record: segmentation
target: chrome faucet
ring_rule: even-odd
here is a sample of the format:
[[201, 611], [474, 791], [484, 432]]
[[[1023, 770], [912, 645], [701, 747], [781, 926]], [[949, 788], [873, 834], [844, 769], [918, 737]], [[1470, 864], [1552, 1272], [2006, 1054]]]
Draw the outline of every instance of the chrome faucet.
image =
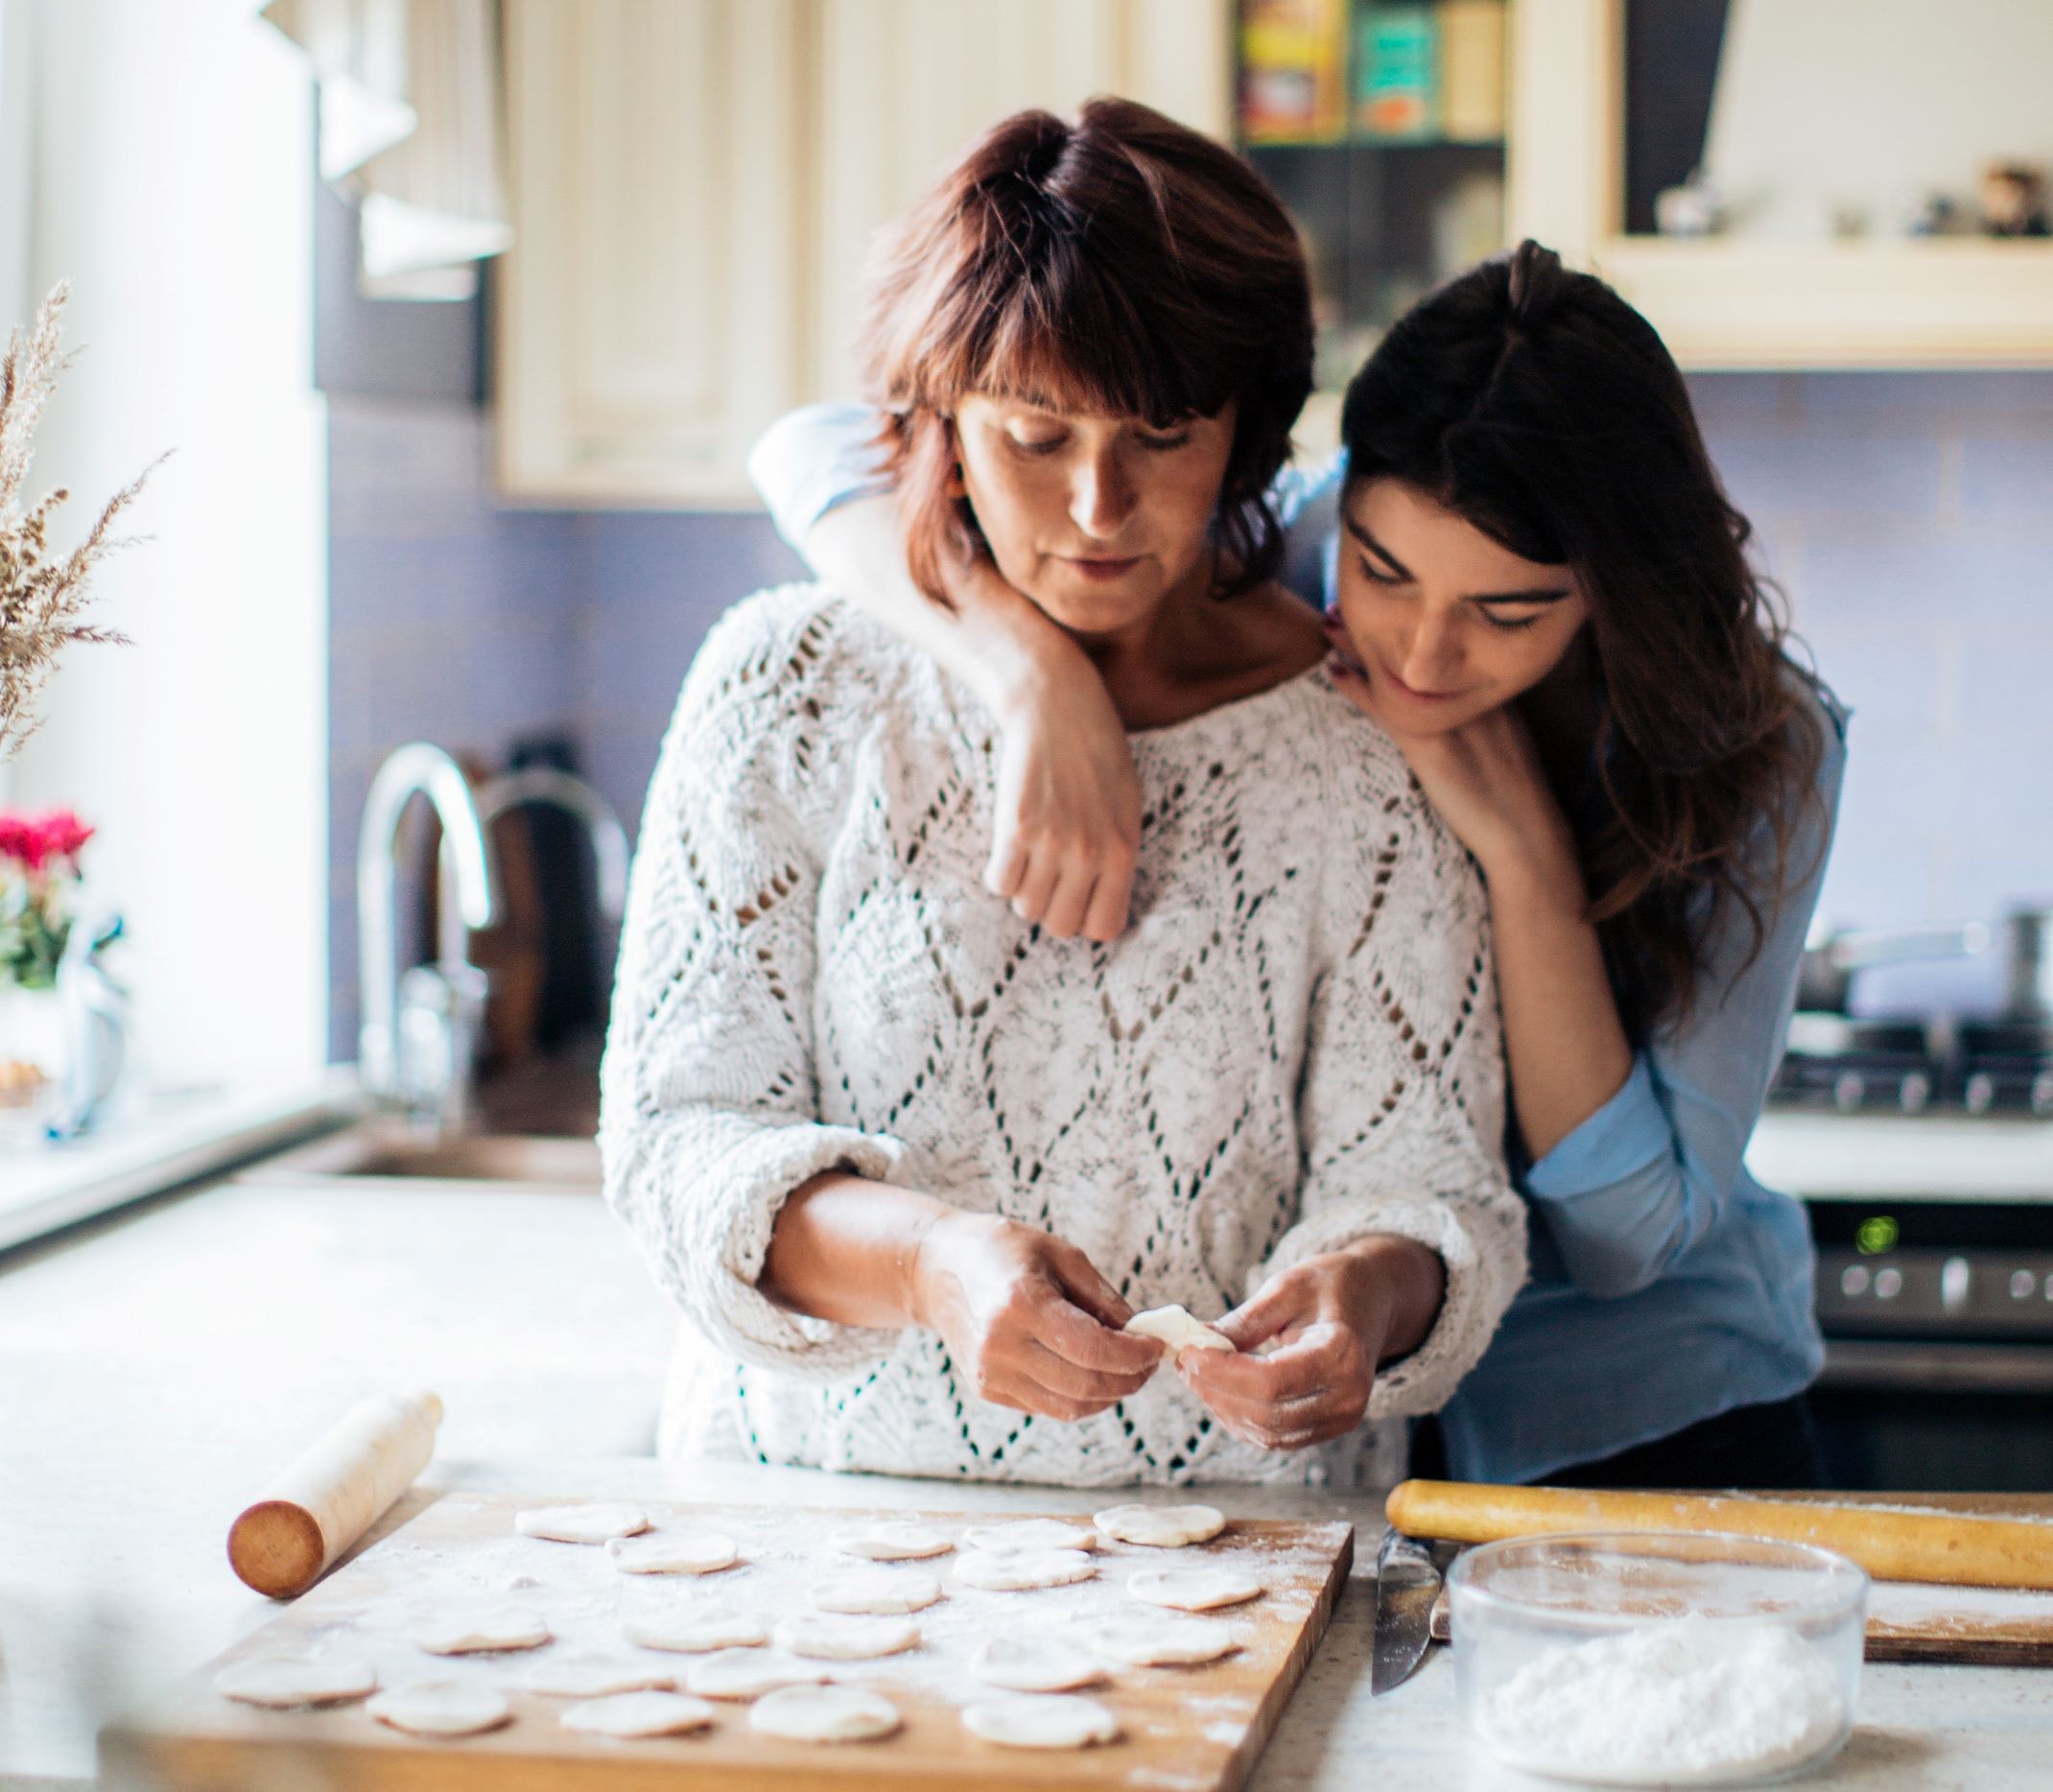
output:
[[414, 794], [425, 795], [437, 813], [457, 904], [466, 928], [483, 930], [499, 919], [498, 870], [477, 802], [460, 766], [448, 753], [427, 743], [413, 743], [396, 749], [380, 766], [366, 799], [358, 851], [358, 901], [361, 1002], [360, 1073], [365, 1088], [376, 1099], [443, 1130], [460, 1130], [466, 1117], [471, 1055], [484, 999], [484, 974], [468, 960], [466, 941], [437, 963], [400, 973], [397, 937], [396, 848], [399, 821]]
[[[481, 818], [487, 830], [500, 815], [524, 805], [538, 803], [559, 807], [584, 823], [594, 857], [597, 877], [596, 895], [602, 919], [618, 926], [625, 914], [629, 868], [629, 849], [626, 832], [616, 811], [596, 788], [572, 773], [554, 766], [536, 766], [504, 774], [485, 783], [475, 794]], [[442, 955], [445, 959], [465, 955], [464, 923], [454, 898], [455, 864], [446, 846], [441, 860], [442, 900], [440, 905]]]

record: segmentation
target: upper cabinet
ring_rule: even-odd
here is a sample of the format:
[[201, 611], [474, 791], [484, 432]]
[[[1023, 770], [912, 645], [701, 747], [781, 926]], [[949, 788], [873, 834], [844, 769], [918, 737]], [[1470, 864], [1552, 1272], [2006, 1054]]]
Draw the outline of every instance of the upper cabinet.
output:
[[[502, 489], [517, 501], [752, 507], [744, 456], [762, 429], [791, 405], [854, 393], [851, 345], [868, 241], [992, 121], [1028, 105], [1065, 111], [1095, 92], [1128, 94], [1247, 150], [1304, 224], [1319, 296], [1322, 386], [1336, 389], [1396, 312], [1460, 265], [1530, 234], [1616, 283], [1689, 367], [2053, 365], [2053, 240], [1983, 235], [1985, 165], [2052, 163], [2053, 0], [504, 0], [515, 247], [498, 268], [495, 315]], [[1655, 199], [1702, 164], [1722, 192], [1694, 208], [1703, 235], [1658, 234]], [[1691, 221], [1670, 194], [1665, 222]]]
[[[1683, 365], [1699, 368], [2016, 366], [2053, 365], [2053, 242], [2043, 235], [1987, 235], [2005, 197], [1984, 175], [2008, 163], [2042, 180], [2053, 156], [2053, 107], [2044, 97], [2045, 69], [2053, 62], [2053, 7], [2041, 0], [1952, 0], [1942, 10], [1916, 0], [1517, 0], [1512, 12], [1513, 128], [1508, 168], [1510, 234], [1534, 236], [1614, 282], [1653, 322]], [[1706, 235], [1658, 234], [1647, 212], [1652, 185], [1687, 178], [1687, 165], [1647, 169], [1681, 141], [1699, 153], [1711, 188], [1695, 221], [1714, 225]]]
[[874, 229], [905, 207], [992, 121], [1030, 105], [1067, 111], [1093, 93], [1124, 93], [1223, 137], [1230, 128], [1229, 0], [505, 0], [510, 172], [517, 248], [502, 260], [495, 285], [500, 486], [514, 500], [556, 504], [752, 507], [744, 456], [764, 428], [785, 410], [814, 397], [849, 397], [863, 257]]

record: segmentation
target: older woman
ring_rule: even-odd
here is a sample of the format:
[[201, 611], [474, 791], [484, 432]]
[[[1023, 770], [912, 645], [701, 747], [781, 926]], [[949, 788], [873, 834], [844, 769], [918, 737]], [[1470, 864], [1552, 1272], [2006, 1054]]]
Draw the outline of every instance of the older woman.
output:
[[[982, 554], [1087, 650], [1126, 723], [1147, 797], [1132, 926], [1115, 945], [1059, 939], [990, 904], [979, 878], [994, 805], [995, 721], [964, 686], [822, 587], [787, 587], [741, 602], [707, 640], [681, 696], [646, 809], [604, 1071], [605, 1190], [686, 1318], [661, 1434], [664, 1450], [885, 1472], [1099, 1484], [1243, 1479], [1368, 1481], [1402, 1467], [1401, 1415], [1437, 1407], [1481, 1352], [1524, 1274], [1522, 1214], [1501, 1167], [1502, 1073], [1482, 894], [1466, 855], [1422, 799], [1394, 745], [1333, 689], [1317, 620], [1271, 580], [1281, 535], [1264, 495], [1310, 382], [1310, 329], [1305, 271], [1288, 221], [1262, 183], [1226, 151], [1140, 106], [1101, 100], [1072, 124], [1033, 112], [1002, 123], [902, 222], [882, 260], [862, 345], [873, 389], [887, 407], [910, 565], [936, 597], [951, 556]], [[1219, 1322], [1236, 1353], [1190, 1351], [1159, 1379], [1158, 1346], [1120, 1329], [1137, 1309], [1173, 1303]]]

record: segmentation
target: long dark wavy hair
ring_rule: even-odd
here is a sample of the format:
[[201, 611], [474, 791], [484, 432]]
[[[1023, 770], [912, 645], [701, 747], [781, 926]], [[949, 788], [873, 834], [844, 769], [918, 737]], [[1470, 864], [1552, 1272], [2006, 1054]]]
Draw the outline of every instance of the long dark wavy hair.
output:
[[[1595, 703], [1586, 755], [1547, 769], [1572, 827], [1614, 990], [1634, 1034], [1687, 1017], [1697, 998], [1708, 941], [1733, 910], [1745, 914], [1758, 955], [1775, 895], [1789, 886], [1791, 838], [1814, 790], [1823, 743], [1814, 680], [1789, 658], [1787, 625], [1773, 591], [1749, 562], [1750, 525], [1727, 499], [1705, 448], [1683, 378], [1652, 326], [1610, 288], [1529, 240], [1509, 256], [1479, 265], [1422, 301], [1395, 325], [1349, 387], [1342, 420], [1351, 482], [1391, 477], [1416, 488], [1527, 560], [1570, 566], [1590, 601], [1589, 648]], [[1748, 861], [1764, 823], [1773, 830], [1776, 886], [1765, 899]]]

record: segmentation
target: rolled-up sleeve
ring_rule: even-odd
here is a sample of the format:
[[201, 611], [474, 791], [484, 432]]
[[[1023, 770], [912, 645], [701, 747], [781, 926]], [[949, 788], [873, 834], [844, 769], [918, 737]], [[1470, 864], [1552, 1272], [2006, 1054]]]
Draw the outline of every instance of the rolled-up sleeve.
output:
[[748, 456], [747, 471], [784, 541], [803, 554], [806, 538], [820, 518], [841, 504], [890, 490], [893, 483], [883, 469], [884, 451], [877, 445], [884, 413], [866, 405], [820, 405], [803, 407], [777, 419], [758, 441]]
[[1528, 1169], [1521, 1181], [1577, 1288], [1606, 1299], [1639, 1293], [1664, 1275], [1720, 1220], [1730, 1200], [1786, 1035], [1803, 945], [1823, 879], [1845, 764], [1845, 713], [1824, 698], [1815, 712], [1825, 737], [1815, 790], [1792, 824], [1787, 854], [1779, 861], [1772, 827], [1763, 822], [1749, 852], [1750, 880], [1766, 927], [1757, 954], [1746, 915], [1729, 911], [1707, 955], [1696, 1007], [1681, 1024], [1665, 1029], [1639, 1053], [1622, 1088]]

